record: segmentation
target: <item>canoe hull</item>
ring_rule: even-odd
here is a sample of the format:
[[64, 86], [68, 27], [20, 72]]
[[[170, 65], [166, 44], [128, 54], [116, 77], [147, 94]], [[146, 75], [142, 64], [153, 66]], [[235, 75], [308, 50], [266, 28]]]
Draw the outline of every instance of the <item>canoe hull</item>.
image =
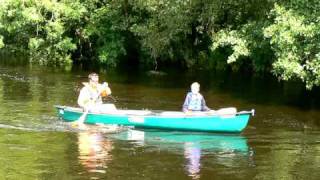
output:
[[[247, 125], [249, 121], [251, 113], [239, 114], [228, 116], [206, 115], [186, 115], [180, 112], [176, 112], [176, 114], [171, 114], [151, 113], [144, 115], [141, 113], [129, 113], [107, 114], [93, 114], [89, 113], [86, 118], [85, 123], [92, 124], [114, 124], [126, 126], [132, 126], [142, 128], [169, 129], [170, 130], [195, 131], [214, 132], [219, 132], [240, 133]], [[76, 108], [73, 108], [61, 106], [57, 106], [58, 112], [59, 117], [65, 121], [70, 122], [78, 120], [83, 113]]]
[[143, 121], [142, 120], [137, 122], [131, 120], [132, 125], [136, 127], [147, 128], [168, 129], [175, 130], [194, 131], [215, 132], [229, 132], [238, 133], [242, 131], [247, 125], [250, 117], [250, 115], [237, 115], [239, 116], [229, 117], [210, 116], [202, 117], [182, 117], [184, 118], [178, 117], [145, 117]]

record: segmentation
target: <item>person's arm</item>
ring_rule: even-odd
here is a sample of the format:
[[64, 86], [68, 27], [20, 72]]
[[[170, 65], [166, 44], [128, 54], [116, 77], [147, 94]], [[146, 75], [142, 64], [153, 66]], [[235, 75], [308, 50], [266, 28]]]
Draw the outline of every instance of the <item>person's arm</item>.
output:
[[182, 110], [183, 112], [187, 112], [188, 110], [188, 108], [190, 100], [190, 96], [189, 92], [186, 96], [183, 106]]
[[207, 106], [204, 98], [203, 97], [202, 95], [201, 102], [201, 107], [202, 111], [209, 111], [212, 110], [208, 107]]
[[84, 86], [81, 90], [79, 95], [78, 98], [77, 102], [80, 107], [85, 109], [87, 105], [90, 101], [88, 94]]

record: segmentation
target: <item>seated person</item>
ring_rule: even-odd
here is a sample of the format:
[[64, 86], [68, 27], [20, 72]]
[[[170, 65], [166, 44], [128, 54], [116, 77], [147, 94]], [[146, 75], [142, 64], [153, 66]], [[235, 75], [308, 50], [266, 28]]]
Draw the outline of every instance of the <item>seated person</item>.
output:
[[98, 74], [94, 73], [90, 73], [88, 77], [89, 78], [89, 82], [85, 82], [83, 83], [84, 87], [81, 90], [78, 99], [78, 105], [82, 108], [83, 108], [85, 112], [88, 111], [88, 112], [101, 113], [106, 112], [111, 110], [115, 110], [115, 109], [114, 105], [108, 104], [103, 104], [102, 98], [111, 94], [111, 90], [106, 82], [102, 84], [99, 84], [99, 78]]
[[193, 82], [191, 86], [191, 92], [188, 93], [185, 99], [182, 110], [183, 110], [183, 112], [201, 111], [210, 111], [210, 108], [207, 107], [205, 101], [203, 97], [199, 92], [200, 88], [200, 84], [196, 82]]

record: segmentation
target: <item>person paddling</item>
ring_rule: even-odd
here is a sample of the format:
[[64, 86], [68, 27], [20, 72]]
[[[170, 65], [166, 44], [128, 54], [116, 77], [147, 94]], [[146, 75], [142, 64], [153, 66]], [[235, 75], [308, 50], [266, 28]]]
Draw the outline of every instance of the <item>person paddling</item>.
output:
[[78, 105], [82, 108], [83, 108], [84, 112], [103, 113], [109, 111], [111, 108], [111, 110], [115, 109], [114, 105], [108, 104], [103, 104], [102, 97], [107, 97], [105, 96], [111, 95], [111, 90], [108, 86], [108, 83], [105, 82], [102, 84], [99, 83], [99, 78], [98, 74], [94, 73], [90, 73], [88, 77], [89, 81], [90, 82], [84, 82], [83, 84], [84, 86], [81, 90], [78, 99]]
[[200, 84], [197, 82], [195, 82], [191, 84], [191, 92], [190, 92], [187, 94], [182, 108], [183, 112], [187, 112], [185, 113], [196, 111], [210, 111], [211, 109], [206, 106], [205, 100], [201, 94], [199, 92], [200, 88]]

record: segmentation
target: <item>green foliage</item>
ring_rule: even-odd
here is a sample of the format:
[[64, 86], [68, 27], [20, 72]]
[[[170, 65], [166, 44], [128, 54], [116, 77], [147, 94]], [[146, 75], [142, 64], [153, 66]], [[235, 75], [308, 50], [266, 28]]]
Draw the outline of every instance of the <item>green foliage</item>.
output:
[[217, 51], [219, 49], [224, 48], [228, 53], [224, 53], [227, 55], [226, 62], [235, 69], [239, 69], [243, 66], [250, 69], [257, 73], [262, 73], [270, 70], [273, 61], [272, 57], [273, 57], [272, 53], [270, 49], [269, 41], [264, 38], [263, 31], [266, 22], [255, 21], [251, 21], [242, 26], [237, 29], [233, 30], [229, 29], [222, 29], [212, 35], [213, 42], [211, 48], [213, 52]]
[[165, 52], [172, 54], [174, 52], [170, 52], [170, 45], [171, 41], [179, 40], [179, 34], [184, 35], [190, 32], [190, 28], [189, 26], [190, 20], [188, 16], [188, 9], [187, 7], [190, 1], [176, 1], [151, 0], [147, 1], [138, 1], [137, 6], [147, 12], [149, 16], [147, 20], [139, 24], [135, 24], [130, 28], [137, 36], [141, 37], [141, 41], [143, 48], [149, 49], [150, 55], [154, 58], [158, 58], [164, 55]]
[[320, 80], [319, 51], [320, 53], [319, 25], [307, 16], [305, 16], [292, 9], [287, 9], [282, 6], [276, 4], [271, 13], [274, 23], [264, 29], [264, 33], [265, 37], [270, 39], [270, 43], [277, 59], [273, 64], [273, 72], [279, 77], [284, 80], [295, 79], [300, 79], [306, 83], [307, 88], [311, 89], [315, 85], [319, 85]]
[[76, 45], [73, 43], [71, 38], [67, 36], [66, 31], [69, 28], [67, 22], [72, 21], [79, 20], [79, 15], [82, 11], [73, 7], [76, 2], [72, 1], [63, 1], [59, 2], [46, 0], [42, 1], [30, 0], [4, 0], [0, 5], [1, 11], [0, 24], [1, 22], [0, 33], [4, 38], [4, 42], [8, 47], [17, 51], [27, 51], [30, 56], [30, 59], [34, 62], [38, 62], [42, 64], [58, 64], [69, 63], [71, 62], [70, 53], [76, 49]]
[[181, 1], [171, 0], [163, 1], [165, 0], [152, 0], [142, 1], [138, 1], [134, 6], [135, 9], [139, 9], [146, 14], [145, 16], [145, 20], [132, 25], [130, 30], [138, 37], [142, 47], [142, 51], [148, 54], [156, 66], [158, 61], [180, 62], [188, 67], [191, 67], [199, 63], [204, 56], [208, 56], [210, 40], [209, 35], [210, 31], [210, 27], [213, 23], [214, 15], [214, 1], [211, 3], [200, 0], [185, 0]]
[[127, 29], [127, 24], [126, 24], [128, 20], [126, 16], [117, 9], [123, 8], [122, 2], [115, 1], [108, 3], [103, 3], [100, 8], [93, 6], [91, 7], [93, 12], [90, 15], [88, 23], [85, 27], [83, 31], [83, 36], [87, 38], [92, 42], [92, 46], [95, 50], [95, 53], [98, 58], [99, 62], [105, 64], [112, 66], [116, 66], [119, 58], [126, 54], [125, 45], [125, 37], [123, 34]]
[[287, 4], [285, 3], [280, 4], [275, 3], [273, 7], [269, 12], [269, 17], [258, 20], [249, 21], [239, 27], [239, 23], [231, 24], [227, 28], [223, 28], [212, 35], [213, 43], [212, 47], [213, 52], [219, 48], [226, 48], [231, 50], [230, 54], [227, 58], [228, 63], [233, 63], [243, 64], [240, 60], [250, 59], [251, 64], [245, 64], [253, 67], [256, 72], [265, 71], [269, 71], [275, 74], [279, 79], [286, 80], [297, 79], [306, 83], [306, 88], [311, 89], [314, 85], [318, 86], [320, 81], [319, 70], [319, 36], [319, 14], [317, 10], [320, 8], [320, 3], [316, 1], [309, 2], [296, 0]]
[[231, 63], [236, 62], [237, 59], [241, 56], [249, 56], [250, 52], [248, 48], [248, 43], [245, 38], [242, 38], [242, 35], [237, 31], [228, 31], [222, 30], [220, 31], [214, 35], [215, 40], [213, 44], [212, 49], [213, 51], [219, 47], [230, 46], [231, 46], [233, 52], [232, 53], [228, 58], [227, 63]]
[[3, 38], [3, 36], [0, 36], [0, 49], [4, 47]]
[[192, 68], [247, 70], [257, 73], [272, 73], [280, 79], [285, 80], [297, 79], [306, 83], [307, 88], [320, 85], [320, 42], [320, 17], [320, 2], [315, 0], [298, 0], [284, 1], [274, 0], [244, 1], [230, 0], [221, 1], [217, 0], [123, 0], [117, 1], [95, 0], [0, 0], [0, 47], [29, 54], [32, 62], [44, 64], [62, 65], [70, 67], [70, 63], [76, 61], [86, 61], [115, 66], [124, 60], [139, 59], [135, 63], [139, 62], [150, 65], [157, 69], [159, 64], [172, 65], [179, 64], [183, 67]]

